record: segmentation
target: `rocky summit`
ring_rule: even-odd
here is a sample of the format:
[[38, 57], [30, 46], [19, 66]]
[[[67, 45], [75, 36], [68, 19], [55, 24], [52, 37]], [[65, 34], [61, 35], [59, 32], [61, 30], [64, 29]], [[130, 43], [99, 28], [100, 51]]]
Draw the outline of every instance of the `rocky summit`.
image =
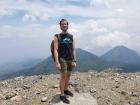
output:
[[[74, 97], [69, 97], [67, 96], [70, 101], [70, 105], [140, 105], [140, 73], [123, 73], [103, 72], [88, 72], [82, 73], [76, 72], [72, 74], [71, 80], [69, 85], [69, 89], [74, 93]], [[0, 81], [0, 105], [66, 105], [60, 101], [59, 98], [60, 91], [59, 90], [59, 74], [49, 74], [51, 75], [47, 75], [31, 76], [25, 77], [21, 76], [16, 78], [2, 81]]]

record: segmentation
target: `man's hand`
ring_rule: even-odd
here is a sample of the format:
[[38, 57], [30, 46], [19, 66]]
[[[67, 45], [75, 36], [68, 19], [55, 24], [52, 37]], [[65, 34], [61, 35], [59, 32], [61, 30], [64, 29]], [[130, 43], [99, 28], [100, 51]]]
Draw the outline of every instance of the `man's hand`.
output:
[[72, 66], [75, 67], [76, 67], [76, 62], [72, 62]]
[[55, 62], [56, 68], [59, 70], [61, 70], [61, 66], [59, 62]]

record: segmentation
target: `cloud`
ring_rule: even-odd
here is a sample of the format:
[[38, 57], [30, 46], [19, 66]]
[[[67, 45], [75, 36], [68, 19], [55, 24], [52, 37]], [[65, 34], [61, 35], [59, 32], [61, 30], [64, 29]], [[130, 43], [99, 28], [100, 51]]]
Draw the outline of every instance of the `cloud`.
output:
[[25, 21], [29, 22], [27, 21], [36, 22], [37, 20], [37, 18], [35, 16], [26, 14], [25, 16], [24, 14], [23, 20], [22, 18], [23, 22], [27, 22]]
[[2, 39], [4, 35], [6, 39], [7, 38], [10, 37], [8, 38], [12, 37], [10, 38], [17, 38], [15, 37], [19, 38], [17, 37], [26, 38], [32, 38], [41, 36], [45, 35], [46, 31], [44, 28], [39, 27], [35, 26], [36, 27], [32, 26], [20, 27], [2, 26], [4, 27], [0, 27], [0, 34], [1, 32], [0, 37], [2, 36]]
[[130, 42], [130, 38], [131, 38], [128, 34], [120, 32], [113, 32], [115, 33], [110, 33], [102, 35], [96, 37], [95, 40], [94, 44], [97, 44], [97, 46], [106, 47], [113, 47], [119, 45], [126, 45], [129, 40]]
[[[96, 17], [101, 16], [106, 16], [111, 14], [102, 14], [104, 11], [98, 8], [98, 12], [97, 10], [96, 12], [97, 9], [95, 8], [91, 8], [88, 6], [84, 7], [77, 5], [74, 5], [68, 2], [78, 2], [77, 4], [80, 2], [78, 1], [72, 1], [74, 0], [70, 1], [62, 0], [61, 2], [56, 0], [54, 4], [54, 1], [46, 0], [46, 2], [41, 1], [37, 1], [37, 0], [33, 2], [32, 0], [32, 2], [29, 0], [12, 0], [8, 1], [10, 0], [5, 0], [5, 2], [1, 1], [0, 2], [0, 6], [2, 7], [0, 7], [2, 11], [5, 11], [5, 15], [8, 15], [18, 11], [21, 10], [26, 12], [25, 15], [26, 15], [26, 13], [29, 15], [33, 16], [37, 16], [41, 19], [45, 20], [49, 18], [50, 17], [58, 16], [69, 15], [82, 16], [86, 17], [89, 16], [93, 17], [98, 16]], [[88, 5], [88, 2], [85, 3]], [[97, 13], [100, 12], [101, 14]]]
[[[50, 0], [0, 0], [0, 17], [5, 16], [18, 16], [17, 12], [22, 11], [24, 12], [21, 18], [21, 22], [28, 24], [24, 26], [11, 26], [7, 24], [0, 26], [0, 38], [16, 37], [25, 38], [41, 38], [41, 41], [44, 37], [49, 43], [55, 34], [60, 32], [58, 25], [55, 25], [54, 20], [55, 22], [61, 17], [69, 17], [70, 21], [71, 21], [69, 30], [75, 37], [77, 42], [77, 46], [95, 53], [100, 55], [105, 52], [109, 49], [117, 45], [121, 45], [121, 44], [136, 50], [140, 53], [140, 43], [139, 45], [140, 39], [139, 35], [140, 31], [139, 29], [140, 25], [139, 22], [140, 16], [139, 12], [140, 12], [139, 0], [120, 0], [122, 1], [114, 0], [88, 0], [85, 2], [77, 0], [60, 0], [54, 0], [56, 1]], [[44, 25], [45, 22], [50, 22], [50, 25]], [[80, 21], [81, 17], [84, 20]], [[82, 3], [78, 5], [79, 2], [83, 2]], [[85, 4], [85, 6], [82, 5]]]
[[[45, 21], [49, 19], [54, 17], [68, 15], [85, 17], [89, 17], [108, 18], [115, 18], [120, 17], [118, 18], [123, 18], [127, 19], [129, 17], [133, 17], [133, 15], [129, 15], [131, 10], [132, 11], [134, 11], [130, 13], [136, 14], [140, 9], [137, 5], [140, 2], [137, 0], [133, 0], [135, 1], [129, 0], [120, 0], [122, 1], [114, 0], [88, 0], [85, 2], [81, 2], [87, 4], [87, 6], [74, 5], [73, 3], [78, 4], [79, 2], [79, 0], [72, 0], [66, 1], [68, 0], [62, 0], [61, 2], [58, 0], [53, 1], [47, 0], [33, 0], [35, 1], [29, 0], [6, 0], [4, 1], [0, 1], [0, 12], [4, 15], [14, 15], [17, 11], [22, 10], [20, 11], [25, 11], [25, 16], [23, 16], [23, 20], [28, 14], [28, 17], [37, 17], [40, 19]], [[138, 17], [137, 15], [136, 17]]]
[[[78, 24], [72, 23], [70, 27], [70, 32], [74, 34], [76, 36], [77, 46], [79, 47], [95, 53], [96, 54], [100, 55], [106, 52], [107, 50], [112, 48], [118, 45], [123, 45], [135, 50], [139, 52], [140, 54], [140, 50], [138, 46], [140, 46], [139, 41], [140, 41], [140, 37], [137, 35], [132, 35], [125, 30], [124, 31], [122, 30], [127, 28], [127, 24], [124, 22], [123, 24], [123, 22], [119, 24], [120, 20], [117, 21], [113, 23], [112, 19], [110, 20], [108, 20], [108, 24], [104, 21], [106, 20], [101, 21], [97, 21], [90, 19], [92, 20], [85, 21]], [[112, 26], [111, 24], [112, 22]], [[115, 23], [115, 27], [114, 25]], [[110, 26], [107, 26], [108, 25]]]
[[[123, 25], [119, 24], [120, 19], [114, 23], [112, 19], [107, 22], [105, 20], [99, 21], [93, 20], [95, 19], [91, 19], [78, 23], [70, 23], [69, 30], [69, 32], [73, 34], [76, 39], [77, 48], [78, 47], [93, 52], [96, 54], [100, 55], [104, 53], [109, 49], [114, 47], [118, 45], [124, 45], [131, 48], [136, 50], [136, 51], [140, 52], [139, 46], [140, 37], [137, 35], [132, 35], [126, 31], [121, 30], [126, 28], [126, 24], [122, 22]], [[46, 41], [50, 43], [53, 38], [53, 35], [61, 32], [59, 26], [60, 25], [53, 25], [49, 27], [43, 26], [39, 24], [30, 24], [30, 25], [22, 27], [5, 26], [1, 27], [0, 28], [0, 38], [15, 38], [40, 39], [42, 40], [43, 38], [47, 40]], [[113, 27], [114, 25], [115, 23], [115, 27]], [[117, 24], [118, 22], [118, 26]]]

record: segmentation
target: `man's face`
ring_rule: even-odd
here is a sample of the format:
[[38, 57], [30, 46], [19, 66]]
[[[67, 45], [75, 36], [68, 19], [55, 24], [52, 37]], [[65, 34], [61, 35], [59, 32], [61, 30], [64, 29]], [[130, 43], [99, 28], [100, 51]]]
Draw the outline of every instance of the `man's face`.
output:
[[62, 21], [60, 25], [61, 30], [63, 31], [67, 31], [68, 27], [68, 22], [66, 21]]

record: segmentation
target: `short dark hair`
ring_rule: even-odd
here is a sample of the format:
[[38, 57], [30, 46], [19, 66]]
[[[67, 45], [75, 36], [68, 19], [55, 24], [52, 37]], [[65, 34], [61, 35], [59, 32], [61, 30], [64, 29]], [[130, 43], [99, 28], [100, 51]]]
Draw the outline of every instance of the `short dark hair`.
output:
[[67, 21], [67, 26], [69, 24], [67, 20], [65, 19], [61, 19], [59, 25], [60, 23], [60, 26], [63, 21]]

